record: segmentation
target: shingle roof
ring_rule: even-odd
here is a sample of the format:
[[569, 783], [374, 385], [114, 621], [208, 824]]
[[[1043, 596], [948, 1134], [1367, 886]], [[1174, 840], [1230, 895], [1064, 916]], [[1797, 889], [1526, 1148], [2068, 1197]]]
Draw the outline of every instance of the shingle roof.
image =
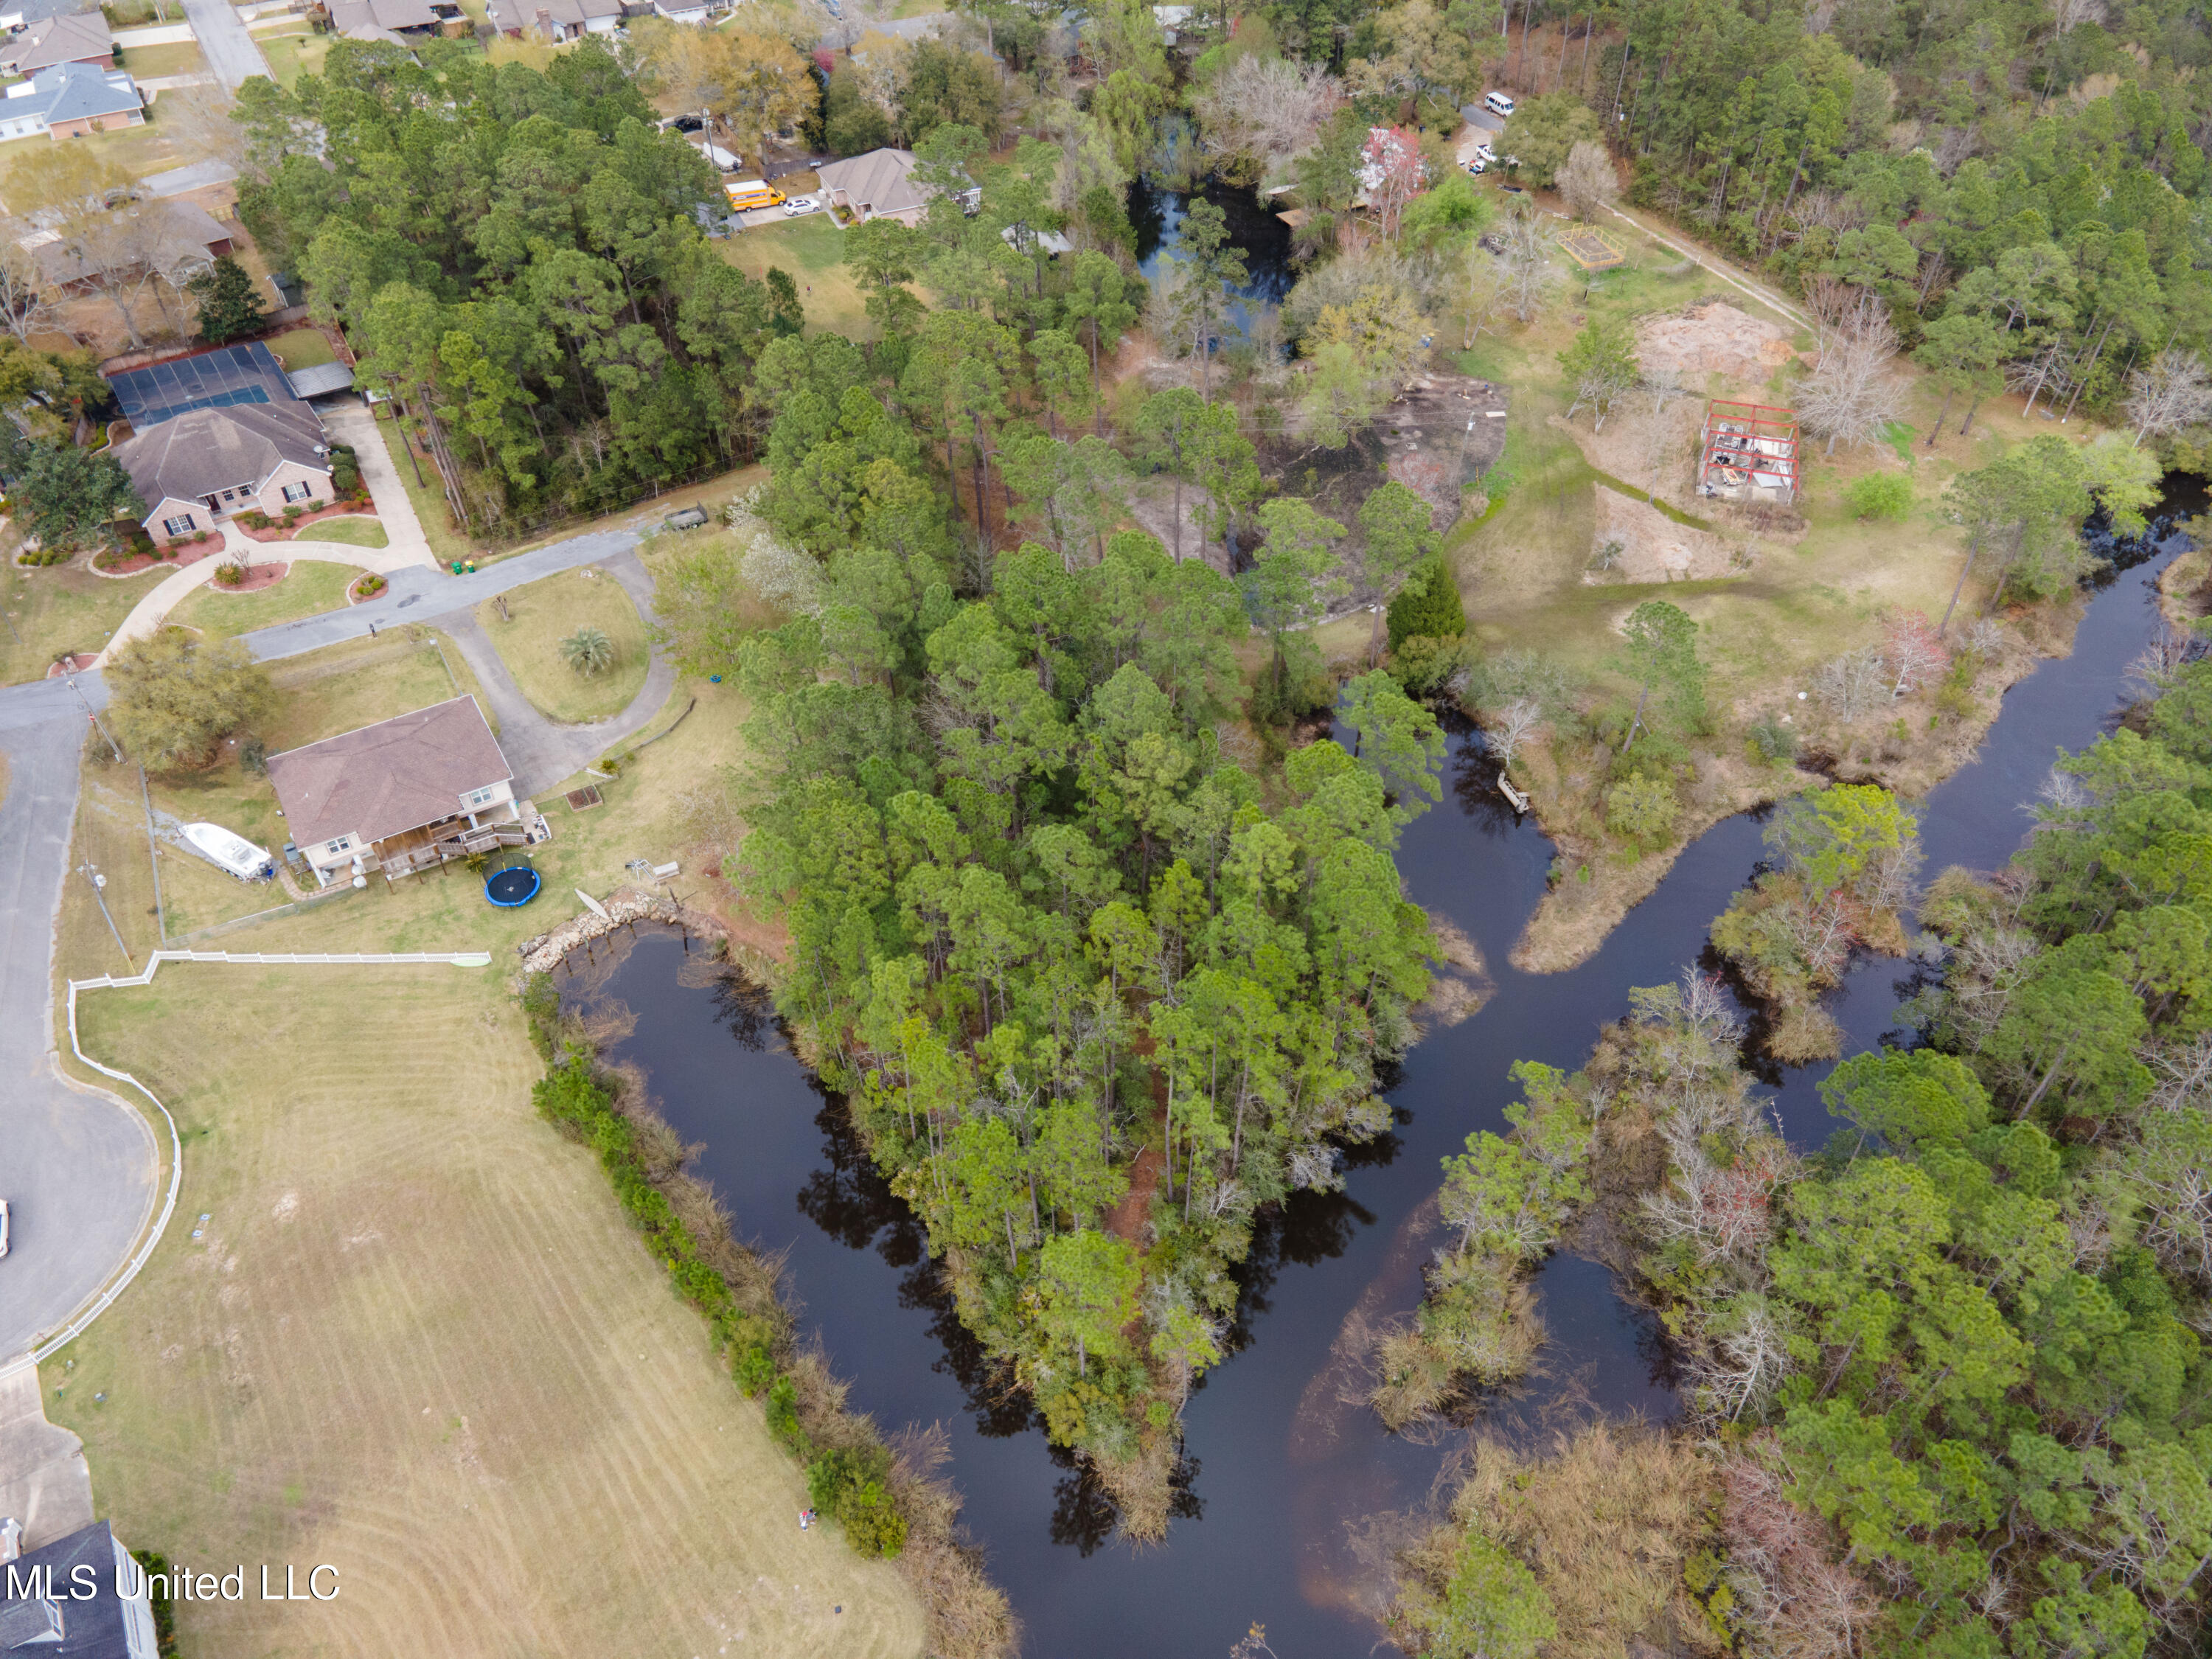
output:
[[0, 66], [11, 67], [21, 74], [65, 62], [105, 58], [112, 54], [113, 36], [104, 15], [94, 12], [58, 15], [30, 23], [21, 35], [10, 38], [0, 47]]
[[32, 91], [12, 97], [0, 109], [9, 114], [37, 112], [51, 125], [70, 121], [137, 112], [143, 108], [143, 99], [128, 72], [74, 62], [64, 62], [38, 70], [31, 78]]
[[501, 31], [526, 29], [535, 24], [539, 9], [548, 10], [554, 23], [581, 29], [592, 18], [620, 17], [623, 9], [621, 0], [488, 0], [487, 20]]
[[266, 758], [269, 775], [285, 814], [289, 836], [304, 848], [347, 835], [358, 835], [372, 843], [457, 815], [463, 793], [511, 779], [512, 773], [473, 696], [463, 696]]
[[430, 9], [428, 0], [326, 0], [334, 31], [344, 35], [359, 27], [374, 27], [389, 31], [437, 27], [440, 20]]
[[[108, 1522], [100, 1522], [21, 1556], [13, 1565], [20, 1583], [34, 1577], [42, 1584], [49, 1570], [58, 1593], [51, 1601], [40, 1595], [0, 1600], [0, 1651], [40, 1656], [40, 1659], [129, 1659], [131, 1651], [123, 1602], [117, 1596], [118, 1549]], [[72, 1573], [83, 1566], [92, 1569], [94, 1593], [82, 1601], [71, 1595]], [[5, 1594], [4, 1581], [0, 1581], [0, 1596]]]
[[161, 422], [118, 447], [114, 452], [150, 512], [165, 498], [193, 500], [243, 485], [260, 486], [286, 460], [327, 474], [331, 465], [329, 457], [317, 451], [325, 441], [319, 420], [304, 403], [290, 399], [283, 403], [195, 410]]
[[851, 203], [881, 216], [923, 207], [928, 198], [909, 176], [916, 161], [912, 151], [898, 149], [883, 149], [819, 167], [817, 175], [823, 191], [842, 191]]

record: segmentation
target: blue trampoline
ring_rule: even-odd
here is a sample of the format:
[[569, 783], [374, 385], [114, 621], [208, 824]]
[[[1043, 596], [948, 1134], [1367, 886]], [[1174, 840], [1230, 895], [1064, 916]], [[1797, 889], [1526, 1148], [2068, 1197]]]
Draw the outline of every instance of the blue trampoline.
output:
[[539, 873], [530, 866], [517, 866], [502, 869], [489, 875], [485, 881], [486, 897], [492, 905], [501, 908], [519, 908], [527, 903], [537, 896], [542, 884]]

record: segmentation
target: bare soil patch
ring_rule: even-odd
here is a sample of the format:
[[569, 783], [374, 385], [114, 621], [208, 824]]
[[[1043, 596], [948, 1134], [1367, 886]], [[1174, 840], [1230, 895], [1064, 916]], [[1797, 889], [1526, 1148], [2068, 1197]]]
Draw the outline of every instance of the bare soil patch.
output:
[[1677, 312], [1645, 317], [1637, 325], [1637, 358], [1646, 373], [1671, 369], [1682, 374], [1685, 385], [1703, 387], [1709, 374], [1717, 374], [1729, 380], [1760, 386], [1796, 354], [1790, 332], [1779, 324], [1748, 313], [1724, 297], [1711, 297]]
[[1600, 484], [1595, 490], [1595, 521], [1593, 541], [1594, 560], [1608, 544], [1619, 544], [1609, 571], [1589, 570], [1583, 578], [1587, 584], [1617, 581], [1637, 585], [1718, 578], [1739, 572], [1737, 552], [1718, 536], [1670, 520], [1655, 507]]

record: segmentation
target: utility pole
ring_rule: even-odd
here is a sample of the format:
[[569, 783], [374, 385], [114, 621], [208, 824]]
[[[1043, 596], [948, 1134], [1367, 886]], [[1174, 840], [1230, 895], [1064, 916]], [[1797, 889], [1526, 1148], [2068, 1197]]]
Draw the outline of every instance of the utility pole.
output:
[[121, 758], [120, 749], [93, 709], [71, 674], [64, 676], [65, 684], [77, 697], [88, 716], [110, 749], [112, 757], [118, 762]]
[[88, 861], [79, 866], [82, 872], [85, 873], [93, 886], [96, 900], [121, 953], [125, 955], [126, 963], [135, 974], [135, 963], [121, 938], [119, 932], [105, 902], [104, 892], [106, 879]]

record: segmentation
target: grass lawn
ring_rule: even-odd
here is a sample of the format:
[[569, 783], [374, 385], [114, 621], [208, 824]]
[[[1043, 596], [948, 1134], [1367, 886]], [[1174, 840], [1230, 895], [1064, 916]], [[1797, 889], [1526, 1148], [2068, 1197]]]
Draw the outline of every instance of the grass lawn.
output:
[[123, 50], [121, 64], [139, 83], [152, 79], [205, 72], [206, 62], [196, 41], [184, 41], [129, 47]]
[[[287, 576], [274, 586], [243, 594], [229, 593], [211, 581], [197, 589], [169, 613], [170, 623], [198, 629], [212, 638], [225, 638], [343, 607], [347, 587], [363, 572], [357, 567], [318, 560], [294, 561]], [[281, 553], [272, 548], [257, 557], [282, 557]]]
[[[541, 1072], [497, 962], [489, 969], [167, 965], [150, 988], [88, 993], [79, 1004], [86, 1050], [143, 1079], [176, 1113], [185, 1146], [179, 1214], [140, 1279], [106, 1316], [41, 1374], [48, 1416], [82, 1437], [100, 1510], [126, 1539], [185, 1563], [337, 1563], [342, 1595], [331, 1602], [192, 1601], [176, 1609], [184, 1653], [480, 1653], [487, 1648], [550, 1656], [800, 1654], [889, 1659], [921, 1653], [923, 1617], [893, 1566], [856, 1559], [834, 1528], [798, 1529], [806, 1486], [622, 1215], [592, 1155], [538, 1119], [528, 1091]], [[575, 1570], [586, 1534], [592, 1570]]]
[[809, 323], [818, 331], [842, 333], [857, 339], [873, 338], [874, 330], [865, 313], [865, 298], [845, 264], [843, 235], [827, 210], [757, 229], [743, 230], [716, 245], [731, 264], [759, 280], [774, 266], [786, 270], [800, 285], [802, 306]]
[[[557, 720], [578, 722], [606, 718], [624, 709], [642, 687], [650, 663], [645, 623], [619, 582], [587, 567], [545, 577], [477, 606], [477, 617], [516, 684], [534, 706]], [[560, 653], [560, 641], [586, 626], [601, 629], [614, 646], [614, 663], [599, 676], [586, 678], [569, 667]]]
[[319, 73], [330, 46], [331, 36], [303, 33], [254, 36], [277, 84], [289, 90], [303, 75]]
[[366, 515], [342, 514], [301, 526], [293, 539], [302, 541], [325, 541], [370, 548], [384, 548], [389, 544], [389, 538], [380, 520]]
[[[267, 752], [283, 751], [479, 689], [459, 653], [430, 630], [416, 626], [325, 648], [270, 665], [281, 697], [278, 710], [258, 734]], [[153, 775], [149, 781], [153, 806], [183, 821], [215, 821], [277, 854], [289, 834], [267, 778], [246, 772], [236, 749], [227, 749], [219, 763], [202, 773]], [[287, 902], [282, 886], [240, 884], [183, 849], [164, 844], [160, 851], [163, 902], [171, 938]], [[149, 869], [143, 812], [135, 769], [93, 767], [86, 774], [87, 804], [124, 825], [130, 848], [123, 861], [132, 872]], [[117, 908], [145, 914], [148, 940], [159, 932], [151, 915], [151, 877], [145, 876], [143, 899], [117, 900]]]
[[70, 565], [35, 568], [18, 567], [11, 559], [0, 562], [0, 608], [9, 626], [0, 629], [0, 683], [11, 684], [39, 678], [55, 659], [70, 650], [97, 652], [137, 602], [176, 568], [164, 563], [128, 578], [106, 578], [91, 571], [87, 555]]
[[[635, 857], [684, 863], [676, 889], [690, 902], [712, 908], [727, 896], [697, 867], [726, 847], [702, 845], [686, 805], [702, 787], [741, 761], [746, 702], [733, 685], [686, 681], [641, 739], [674, 728], [650, 746], [629, 744], [617, 780], [598, 782], [605, 805], [574, 813], [556, 792], [538, 798], [554, 838], [530, 850], [545, 891], [526, 908], [499, 910], [484, 902], [480, 882], [460, 863], [390, 884], [373, 877], [368, 887], [221, 937], [204, 948], [276, 952], [484, 949], [511, 963], [514, 945], [582, 911], [574, 889], [604, 896], [631, 879], [623, 866]], [[455, 695], [435, 652], [388, 635], [272, 666], [276, 679], [292, 694], [267, 740], [274, 751]], [[150, 865], [136, 769], [87, 763], [79, 832], [95, 866], [109, 877], [109, 902], [137, 960], [158, 943]], [[205, 775], [150, 780], [155, 806], [184, 819], [212, 819], [276, 852], [286, 836], [266, 780], [246, 775], [229, 757]], [[282, 891], [242, 886], [186, 853], [164, 847], [160, 869], [171, 935], [253, 913], [284, 900]], [[88, 908], [90, 928], [64, 932], [64, 969], [78, 978], [106, 971], [121, 960], [96, 911]], [[444, 653], [465, 691], [475, 690], [465, 665], [449, 644]], [[292, 674], [314, 670], [320, 678], [289, 686]]]
[[303, 325], [274, 337], [266, 343], [284, 369], [290, 371], [337, 362], [337, 354], [327, 337], [319, 329]]

